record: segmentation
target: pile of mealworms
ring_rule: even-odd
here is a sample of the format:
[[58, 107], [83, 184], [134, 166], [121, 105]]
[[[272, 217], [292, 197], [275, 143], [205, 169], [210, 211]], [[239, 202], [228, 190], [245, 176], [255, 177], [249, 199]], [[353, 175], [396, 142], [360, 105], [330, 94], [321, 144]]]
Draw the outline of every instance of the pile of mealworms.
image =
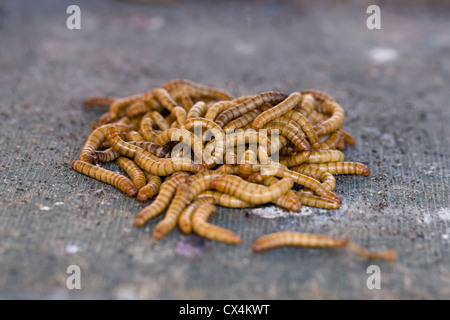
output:
[[[151, 219], [165, 212], [164, 218], [157, 223], [153, 231], [153, 238], [159, 240], [177, 227], [185, 234], [193, 232], [203, 237], [231, 244], [241, 243], [241, 237], [232, 231], [208, 222], [208, 218], [217, 211], [217, 206], [241, 208], [272, 204], [291, 211], [299, 211], [303, 205], [329, 209], [340, 208], [341, 197], [333, 192], [336, 185], [335, 175], [348, 174], [369, 176], [370, 169], [362, 163], [345, 161], [342, 149], [355, 143], [354, 138], [342, 128], [345, 116], [344, 109], [330, 95], [314, 90], [289, 93], [271, 91], [234, 98], [224, 91], [182, 79], [176, 79], [147, 92], [126, 97], [94, 96], [83, 101], [85, 106], [102, 106], [109, 109], [93, 125], [93, 130], [82, 148], [78, 159], [71, 162], [72, 168], [81, 173], [116, 187], [124, 193], [141, 201], [153, 200], [136, 215], [135, 225], [141, 226]], [[395, 260], [396, 254], [391, 250], [374, 252], [361, 248], [346, 237], [340, 239], [328, 236], [303, 233], [292, 231], [265, 235], [255, 241], [252, 248], [256, 252], [280, 246], [331, 247], [346, 247], [363, 257]], [[102, 168], [100, 163], [115, 162], [125, 174]]]

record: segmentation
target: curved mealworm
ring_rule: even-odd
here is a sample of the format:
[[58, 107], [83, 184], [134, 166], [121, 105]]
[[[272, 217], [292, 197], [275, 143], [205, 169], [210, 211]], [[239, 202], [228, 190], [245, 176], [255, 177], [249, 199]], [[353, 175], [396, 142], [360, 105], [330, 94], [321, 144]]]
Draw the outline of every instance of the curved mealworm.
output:
[[119, 134], [117, 133], [123, 130], [126, 130], [126, 128], [121, 128], [115, 124], [110, 126], [107, 130], [107, 138], [110, 144], [111, 148], [120, 154], [129, 158], [133, 158], [139, 153], [145, 153], [146, 151], [139, 147], [127, 142], [120, 138]]
[[194, 103], [193, 101], [187, 92], [183, 91], [181, 94], [181, 102], [183, 107], [186, 111], [187, 113], [193, 107]]
[[184, 183], [182, 183], [177, 186], [177, 189], [174, 197], [170, 204], [164, 217], [155, 227], [153, 233], [153, 238], [159, 240], [161, 239], [176, 227], [179, 217], [182, 212], [190, 200], [190, 197], [188, 185]]
[[302, 100], [298, 108], [298, 110], [304, 117], [308, 117], [314, 109], [316, 104], [314, 96], [310, 94], [305, 94], [303, 95], [302, 96]]
[[276, 120], [264, 125], [264, 129], [267, 129], [272, 135], [274, 131], [284, 136], [288, 139], [300, 150], [307, 150], [307, 151], [311, 150], [311, 145], [307, 142], [305, 135], [298, 124], [296, 126], [290, 122], [285, 122], [281, 123]]
[[256, 129], [260, 129], [264, 127], [264, 125], [273, 120], [283, 115], [287, 112], [295, 107], [302, 99], [302, 95], [297, 92], [293, 92], [288, 97], [278, 104], [257, 116], [252, 123], [252, 128]]
[[204, 101], [198, 101], [192, 106], [187, 114], [186, 118], [188, 119], [192, 118], [203, 117], [207, 111], [207, 107]]
[[280, 156], [280, 162], [288, 167], [296, 166], [306, 161], [310, 155], [311, 151], [309, 150], [305, 150], [303, 151], [298, 153], [291, 156]]
[[347, 246], [349, 242], [349, 238], [345, 237], [341, 239], [334, 238], [329, 236], [295, 232], [279, 232], [265, 235], [257, 239], [253, 244], [252, 248], [254, 252], [259, 252], [273, 248], [283, 246], [290, 246], [313, 247], [313, 248], [320, 247], [331, 247], [336, 248], [343, 247]]
[[182, 172], [176, 172], [169, 178], [168, 178], [161, 184], [159, 192], [156, 197], [154, 201], [148, 206], [141, 210], [138, 214], [135, 221], [136, 226], [141, 226], [150, 219], [158, 215], [165, 210], [172, 198], [176, 191], [178, 185], [185, 182], [189, 174]]
[[316, 90], [311, 89], [307, 89], [300, 92], [304, 95], [309, 94], [313, 96], [315, 99], [323, 102], [326, 101], [330, 101], [335, 102], [335, 99], [333, 98], [329, 95], [323, 92]]
[[338, 144], [341, 137], [340, 131], [339, 130], [335, 132], [334, 132], [327, 137], [326, 140], [320, 143], [322, 149], [335, 149]]
[[186, 111], [183, 107], [177, 106], [173, 108], [172, 113], [175, 117], [176, 118], [177, 124], [181, 124], [185, 122], [186, 121], [186, 117], [187, 115]]
[[106, 124], [108, 124], [112, 122], [113, 120], [110, 115], [109, 111], [104, 113], [103, 113], [99, 118], [96, 123], [92, 124], [92, 126], [91, 126], [93, 130], [97, 128]]
[[309, 121], [304, 115], [299, 112], [295, 110], [291, 110], [287, 112], [286, 111], [285, 117], [290, 118], [297, 123], [308, 138], [313, 148], [317, 149], [321, 149], [321, 146], [318, 138], [314, 129], [312, 125]]
[[246, 202], [228, 194], [212, 190], [205, 190], [198, 194], [196, 198], [201, 199], [206, 197], [210, 197], [214, 200], [213, 204], [214, 203], [221, 206], [231, 208], [243, 208], [254, 207], [255, 205], [248, 202]]
[[140, 188], [137, 194], [137, 199], [140, 201], [146, 201], [151, 198], [158, 193], [162, 182], [160, 177], [146, 173], [146, 182], [147, 182], [144, 186]]
[[318, 151], [312, 151], [310, 155], [306, 161], [306, 163], [317, 163], [336, 162], [340, 162], [344, 161], [345, 156], [341, 151], [335, 150], [322, 150]]
[[177, 128], [169, 128], [158, 135], [154, 142], [160, 145], [164, 146], [172, 141], [177, 141], [181, 142], [190, 147], [194, 154], [199, 160], [203, 160], [203, 151], [204, 147], [201, 139], [191, 132], [185, 129]]
[[206, 204], [196, 209], [192, 217], [192, 228], [194, 232], [206, 238], [223, 242], [230, 244], [237, 244], [241, 242], [241, 239], [238, 235], [231, 231], [209, 223], [208, 224], [207, 220], [212, 214], [216, 212], [216, 207], [212, 204]]
[[244, 201], [255, 204], [261, 204], [270, 202], [284, 194], [292, 188], [294, 182], [292, 178], [288, 177], [282, 179], [273, 185], [263, 188], [255, 190], [255, 184], [248, 182], [237, 176], [229, 175], [226, 175], [212, 179], [210, 185], [211, 189], [230, 194]]
[[171, 113], [174, 109], [174, 108], [178, 106], [174, 99], [171, 97], [167, 90], [166, 90], [162, 88], [156, 88], [152, 90], [151, 89], [151, 93], [155, 99], [156, 100], [165, 108], [169, 110]]
[[340, 203], [335, 201], [318, 196], [300, 191], [293, 191], [303, 205], [320, 208], [329, 209], [336, 209], [340, 207]]
[[173, 159], [166, 159], [170, 161], [164, 162], [159, 162], [151, 158], [144, 154], [136, 154], [134, 160], [136, 164], [144, 170], [154, 175], [165, 176], [169, 175], [177, 171], [183, 171], [192, 172], [196, 173], [204, 169], [202, 165], [195, 163], [188, 159], [183, 158]]
[[225, 131], [229, 130], [233, 131], [237, 129], [241, 128], [246, 125], [251, 123], [261, 112], [260, 110], [256, 109], [257, 110], [252, 110], [233, 120], [223, 127], [224, 132]]
[[129, 159], [125, 157], [120, 157], [116, 160], [118, 165], [121, 169], [125, 171], [132, 181], [135, 186], [138, 190], [143, 187], [146, 183], [146, 179], [144, 174], [140, 168], [134, 163], [134, 161]]
[[130, 96], [128, 97], [115, 99], [111, 104], [109, 110], [111, 119], [113, 120], [119, 118], [123, 113], [126, 107], [139, 100], [142, 100], [144, 96], [143, 94], [138, 94], [136, 95]]
[[327, 113], [331, 114], [330, 118], [329, 118], [317, 126], [316, 125], [315, 129], [317, 136], [322, 136], [335, 131], [341, 127], [344, 121], [345, 117], [345, 112], [343, 108], [336, 102], [330, 101], [326, 101], [322, 104], [325, 108]]
[[310, 123], [313, 124], [317, 124], [324, 121], [328, 118], [327, 115], [326, 115], [315, 110], [313, 110], [309, 115], [307, 118]]
[[219, 101], [212, 105], [208, 110], [205, 116], [206, 119], [213, 121], [215, 121], [216, 117], [221, 113], [226, 110], [234, 107], [238, 104], [232, 101]]
[[372, 259], [382, 259], [386, 260], [390, 262], [394, 262], [397, 260], [397, 256], [395, 251], [391, 249], [386, 250], [378, 252], [374, 252], [363, 248], [359, 246], [352, 242], [350, 242], [348, 246], [349, 250], [354, 253], [365, 258]]
[[[289, 190], [283, 195], [273, 200], [272, 202], [277, 205], [287, 210], [297, 212], [301, 209], [302, 205], [295, 193], [291, 190]], [[267, 186], [271, 186], [278, 182], [279, 181], [277, 178], [273, 177], [269, 177], [263, 180], [263, 184]]]
[[117, 188], [126, 194], [131, 197], [135, 196], [137, 192], [137, 189], [131, 180], [124, 176], [120, 174], [91, 164], [80, 160], [72, 160], [71, 165], [73, 169], [83, 174], [91, 177], [102, 182], [109, 184]]
[[169, 124], [166, 120], [160, 113], [156, 111], [152, 111], [150, 114], [151, 117], [154, 123], [159, 129], [163, 130], [163, 131], [168, 129], [170, 125]]
[[[155, 143], [148, 141], [129, 141], [128, 143], [136, 146], [141, 148], [146, 151], [147, 151], [156, 156], [162, 158], [168, 157], [170, 155], [170, 151], [163, 147]], [[89, 154], [91, 160], [96, 163], [101, 162], [109, 162], [117, 159], [120, 155], [118, 152], [111, 148], [103, 151], [94, 151]]]
[[257, 164], [257, 156], [256, 154], [253, 150], [249, 149], [244, 152], [244, 153], [239, 163], [240, 163], [239, 168], [239, 176], [244, 179], [247, 179], [253, 171], [253, 169], [252, 168], [254, 164]]
[[307, 164], [302, 165], [290, 168], [290, 170], [298, 172], [307, 175], [312, 175], [317, 177], [321, 182], [323, 187], [329, 191], [333, 191], [336, 185], [336, 180], [334, 176], [332, 174], [325, 170], [320, 168], [311, 166]]
[[340, 129], [340, 132], [344, 139], [345, 143], [346, 143], [352, 146], [356, 143], [355, 138], [348, 132], [342, 129]]
[[146, 140], [139, 132], [132, 130], [126, 133], [125, 140], [130, 141], [144, 141]]
[[107, 107], [118, 98], [110, 96], [93, 96], [88, 98], [83, 101], [83, 106], [86, 107], [94, 106]]
[[192, 216], [195, 210], [196, 210], [201, 206], [208, 204], [214, 204], [215, 199], [211, 196], [205, 196], [197, 199], [192, 203], [185, 208], [181, 214], [178, 220], [178, 224], [180, 228], [183, 233], [188, 234], [192, 232]]
[[117, 124], [111, 125], [113, 124], [106, 124], [94, 130], [90, 135], [86, 141], [80, 152], [79, 156], [79, 160], [91, 163], [90, 153], [98, 149], [102, 143], [102, 142], [106, 140], [107, 136], [108, 129], [113, 126], [117, 127], [117, 129], [123, 132], [130, 130], [130, 125]]
[[204, 97], [217, 100], [230, 100], [231, 96], [227, 92], [211, 87], [196, 83], [186, 79], [176, 79], [162, 86], [162, 88], [166, 89], [175, 99], [183, 93], [181, 92], [185, 92], [191, 96], [197, 98]]
[[352, 174], [368, 176], [370, 173], [370, 169], [365, 165], [361, 163], [355, 162], [329, 162], [331, 163], [309, 164], [311, 165], [325, 170], [332, 174]]
[[287, 98], [287, 94], [280, 92], [269, 91], [261, 93], [240, 103], [235, 106], [224, 111], [218, 116], [215, 122], [221, 127], [225, 125], [230, 121], [240, 116], [265, 104], [275, 104], [280, 102]]
[[151, 116], [150, 113], [146, 113], [142, 118], [140, 122], [140, 132], [145, 139], [145, 140], [154, 142], [154, 140], [156, 140], [157, 135], [153, 129], [153, 121]]

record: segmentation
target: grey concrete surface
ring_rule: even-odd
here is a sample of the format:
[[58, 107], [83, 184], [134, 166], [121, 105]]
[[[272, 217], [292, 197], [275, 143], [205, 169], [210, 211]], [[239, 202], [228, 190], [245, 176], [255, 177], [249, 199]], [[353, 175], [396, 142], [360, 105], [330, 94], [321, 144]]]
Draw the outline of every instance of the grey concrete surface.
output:
[[[440, 299], [450, 299], [449, 107], [450, 95], [450, 32], [449, 7], [439, 2], [377, 2], [381, 9], [381, 30], [368, 30], [366, 25], [368, 1], [315, 2], [297, 1], [181, 1], [148, 4], [101, 0], [45, 1], [4, 1], [0, 19], [0, 263], [0, 298], [39, 299]], [[233, 230], [244, 238], [240, 245], [232, 246], [183, 235], [177, 230], [158, 243], [150, 237], [159, 217], [141, 229], [133, 226], [135, 214], [145, 205], [111, 187], [76, 173], [70, 167], [70, 160], [75, 159], [90, 131], [90, 125], [104, 110], [85, 110], [80, 103], [88, 96], [106, 94], [124, 96], [146, 91], [172, 79], [181, 77], [227, 90], [236, 96], [270, 90], [292, 91], [312, 88], [328, 92], [343, 105], [347, 113], [345, 128], [357, 138], [357, 144], [345, 151], [347, 159], [368, 163], [372, 172], [369, 177], [338, 176], [336, 192], [345, 199], [341, 209], [328, 211], [305, 208], [297, 215], [265, 206], [260, 210], [232, 210], [223, 208], [212, 218], [212, 222]], [[374, 250], [394, 248], [398, 255], [398, 262], [368, 261], [343, 250], [282, 248], [259, 254], [252, 253], [250, 244], [261, 235], [282, 229], [341, 236], [347, 234], [358, 244]], [[68, 30], [66, 9], [72, 3], [81, 7], [81, 30]], [[81, 272], [81, 290], [69, 290], [66, 286], [68, 265], [79, 265]], [[376, 264], [380, 268], [381, 290], [371, 290], [366, 287], [368, 266]]]

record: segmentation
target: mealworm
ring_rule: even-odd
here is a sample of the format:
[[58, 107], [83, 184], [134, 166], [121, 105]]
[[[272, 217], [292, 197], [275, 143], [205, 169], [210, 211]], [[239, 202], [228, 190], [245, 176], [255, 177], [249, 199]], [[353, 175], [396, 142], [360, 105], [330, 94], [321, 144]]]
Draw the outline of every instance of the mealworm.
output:
[[338, 144], [341, 137], [340, 131], [336, 131], [329, 135], [327, 139], [324, 141], [320, 143], [321, 148], [326, 150], [327, 149], [334, 149]]
[[230, 244], [237, 244], [241, 242], [241, 239], [238, 235], [231, 231], [209, 223], [208, 224], [207, 220], [211, 215], [217, 211], [215, 205], [211, 204], [206, 204], [196, 209], [192, 217], [192, 229], [198, 234], [206, 238], [223, 242]]
[[93, 151], [98, 150], [102, 142], [106, 140], [107, 136], [108, 129], [113, 126], [117, 127], [117, 129], [121, 131], [130, 130], [130, 126], [126, 125], [118, 124], [106, 124], [94, 130], [90, 135], [86, 141], [80, 152], [79, 156], [79, 160], [91, 163], [91, 159], [90, 155]]
[[205, 197], [212, 197], [214, 201], [215, 204], [225, 207], [232, 208], [243, 208], [254, 207], [254, 204], [248, 203], [228, 194], [212, 190], [205, 190], [197, 195], [197, 199], [201, 199]]
[[306, 163], [317, 163], [336, 162], [340, 162], [344, 161], [345, 156], [344, 155], [341, 151], [335, 150], [321, 150], [319, 151], [312, 151], [310, 155], [306, 161]]
[[199, 139], [196, 135], [189, 131], [185, 129], [177, 128], [169, 128], [158, 135], [154, 142], [160, 145], [164, 146], [172, 141], [177, 141], [181, 142], [190, 147], [194, 154], [198, 159], [203, 160], [203, 151], [204, 147], [201, 139]]
[[342, 129], [340, 129], [340, 132], [341, 134], [344, 138], [345, 143], [349, 144], [349, 145], [353, 146], [356, 142], [354, 138], [351, 134], [346, 131]]
[[198, 101], [191, 107], [188, 113], [186, 118], [188, 119], [192, 118], [203, 117], [207, 111], [207, 107], [204, 101]]
[[146, 201], [151, 198], [158, 193], [162, 182], [160, 177], [146, 173], [146, 182], [147, 182], [144, 186], [140, 188], [137, 194], [137, 199], [140, 201]]
[[192, 216], [195, 211], [196, 210], [201, 206], [203, 206], [207, 204], [214, 204], [215, 200], [212, 196], [203, 196], [205, 197], [200, 197], [197, 199], [192, 203], [185, 208], [181, 214], [178, 220], [178, 225], [183, 233], [188, 234], [192, 232]]
[[293, 191], [303, 205], [320, 208], [329, 209], [336, 209], [340, 207], [340, 203], [335, 201], [311, 194], [302, 192], [303, 191]]
[[157, 88], [152, 90], [151, 91], [151, 92], [155, 99], [156, 100], [165, 108], [171, 112], [173, 112], [174, 108], [178, 106], [174, 99], [171, 97], [167, 90], [166, 90], [162, 88]]
[[146, 151], [139, 147], [127, 142], [120, 138], [118, 134], [118, 130], [125, 130], [125, 128], [121, 128], [116, 125], [111, 125], [107, 130], [107, 138], [110, 144], [111, 148], [120, 154], [124, 156], [129, 158], [133, 158], [139, 153], [145, 153]]
[[315, 248], [320, 247], [331, 247], [336, 248], [343, 247], [347, 246], [349, 242], [349, 238], [347, 237], [340, 239], [323, 235], [310, 234], [308, 233], [291, 232], [279, 232], [266, 235], [259, 238], [253, 243], [252, 248], [254, 252], [259, 252], [277, 247], [284, 246], [292, 246], [311, 247]]
[[307, 89], [309, 90], [304, 90], [300, 92], [304, 95], [309, 94], [313, 96], [316, 100], [318, 100], [323, 101], [321, 102], [328, 101], [335, 102], [334, 98], [333, 98], [329, 95], [323, 92], [317, 90]]
[[154, 142], [156, 139], [157, 135], [153, 129], [153, 121], [151, 116], [150, 113], [146, 113], [142, 118], [140, 122], [140, 132], [145, 139], [145, 140]]
[[302, 99], [302, 95], [297, 92], [293, 92], [288, 97], [278, 104], [257, 116], [252, 123], [252, 128], [256, 129], [260, 129], [264, 127], [264, 125], [273, 120], [283, 115], [287, 112], [295, 107]]
[[312, 125], [306, 117], [299, 112], [295, 110], [292, 110], [287, 112], [284, 116], [288, 118], [290, 118], [297, 123], [308, 138], [313, 148], [317, 149], [321, 149], [321, 146], [318, 138], [314, 129]]
[[290, 170], [298, 172], [307, 175], [313, 175], [317, 177], [317, 179], [321, 181], [322, 186], [326, 189], [330, 191], [333, 191], [336, 185], [336, 180], [334, 176], [332, 174], [325, 170], [320, 168], [311, 166], [307, 164], [302, 165], [290, 168]]
[[132, 181], [135, 186], [138, 190], [143, 187], [146, 183], [146, 179], [144, 174], [140, 168], [134, 163], [134, 161], [129, 159], [125, 157], [120, 157], [116, 160], [118, 165], [121, 169], [125, 171]]
[[88, 98], [83, 101], [83, 106], [86, 107], [94, 106], [107, 107], [118, 98], [110, 96], [94, 96]]
[[305, 150], [303, 151], [291, 156], [281, 156], [280, 158], [280, 162], [288, 167], [291, 167], [296, 166], [303, 163], [307, 160], [310, 155], [311, 151], [309, 150]]
[[305, 94], [303, 95], [302, 96], [302, 100], [298, 108], [298, 110], [303, 116], [307, 118], [312, 112], [314, 109], [316, 103], [315, 100], [314, 96], [310, 94]]
[[230, 122], [225, 126], [223, 128], [224, 131], [230, 130], [231, 131], [241, 128], [246, 125], [251, 123], [261, 112], [260, 110], [256, 109], [257, 110], [252, 110], [235, 119]]
[[370, 173], [370, 169], [365, 165], [361, 163], [355, 162], [329, 162], [331, 163], [309, 164], [311, 165], [325, 170], [332, 174], [352, 174], [368, 176]]
[[263, 126], [265, 130], [266, 128], [272, 135], [274, 131], [275, 132], [286, 137], [288, 139], [300, 150], [304, 150], [308, 151], [311, 150], [311, 145], [305, 140], [305, 135], [301, 129], [298, 125], [296, 126], [290, 122], [286, 123], [287, 122], [281, 123], [275, 120]]
[[240, 103], [235, 106], [224, 111], [218, 116], [215, 122], [221, 127], [225, 125], [230, 121], [248, 112], [257, 108], [266, 103], [271, 104], [275, 104], [280, 102], [287, 98], [287, 94], [280, 92], [269, 91], [261, 93]]
[[181, 124], [185, 122], [186, 121], [186, 117], [187, 115], [186, 111], [183, 107], [177, 106], [172, 110], [172, 113], [175, 117], [178, 124]]
[[144, 141], [146, 140], [139, 132], [132, 130], [126, 133], [125, 140], [130, 141]]
[[214, 121], [218, 115], [224, 111], [234, 107], [238, 104], [232, 101], [219, 101], [212, 105], [208, 110], [205, 116], [205, 118], [209, 120]]
[[131, 197], [135, 196], [137, 192], [137, 189], [131, 180], [124, 176], [120, 174], [100, 167], [80, 160], [72, 160], [71, 165], [73, 169], [83, 174], [105, 183], [109, 184], [117, 188], [126, 194]]
[[161, 130], [163, 130], [163, 131], [168, 129], [170, 125], [169, 124], [166, 120], [160, 113], [156, 111], [152, 111], [150, 114], [151, 117], [155, 125]]
[[386, 260], [390, 262], [394, 262], [397, 260], [397, 256], [395, 251], [391, 249], [386, 250], [378, 252], [374, 252], [363, 248], [359, 246], [352, 242], [350, 242], [348, 246], [349, 250], [354, 253], [365, 258], [372, 259], [382, 259]]
[[109, 111], [104, 113], [103, 113], [99, 118], [96, 123], [92, 124], [91, 126], [93, 130], [94, 130], [99, 127], [104, 125], [107, 124], [111, 123], [113, 120], [110, 115]]
[[313, 110], [309, 115], [307, 118], [310, 123], [313, 124], [317, 124], [324, 121], [328, 118], [325, 114], [318, 112], [315, 110]]
[[254, 164], [257, 164], [257, 156], [256, 154], [253, 150], [249, 149], [244, 152], [244, 153], [239, 163], [240, 163], [239, 168], [239, 176], [244, 179], [247, 179], [253, 171], [252, 168]]
[[189, 201], [191, 197], [190, 197], [188, 185], [184, 183], [182, 183], [177, 186], [177, 189], [174, 197], [170, 204], [164, 217], [155, 227], [153, 233], [153, 238], [157, 240], [161, 239], [176, 227], [179, 217]]
[[144, 154], [136, 154], [134, 160], [137, 165], [144, 170], [154, 175], [162, 176], [166, 176], [171, 174], [177, 171], [183, 171], [192, 172], [196, 173], [204, 169], [202, 165], [195, 163], [188, 159], [183, 158], [173, 159], [168, 159], [167, 158], [168, 162], [159, 162], [151, 158]]
[[224, 174], [216, 171], [206, 171], [204, 172], [198, 173], [191, 176], [187, 181], [192, 198], [196, 198], [200, 193], [206, 190], [211, 189], [211, 182], [213, 179], [223, 175]]
[[179, 96], [184, 92], [188, 93], [192, 97], [200, 98], [203, 97], [209, 98], [217, 100], [230, 100], [231, 96], [225, 91], [199, 84], [186, 79], [176, 79], [162, 86], [162, 88], [166, 89], [175, 99]]
[[[147, 151], [156, 156], [162, 158], [168, 157], [171, 153], [167, 149], [155, 143], [148, 141], [129, 141], [128, 143], [136, 146], [141, 148], [146, 151]], [[90, 157], [92, 161], [96, 163], [101, 162], [109, 162], [117, 159], [120, 155], [118, 152], [111, 148], [101, 151], [94, 151], [90, 153]]]
[[284, 194], [292, 188], [294, 180], [288, 177], [282, 179], [272, 186], [255, 190], [255, 184], [246, 181], [239, 177], [231, 175], [225, 175], [223, 176], [212, 179], [210, 185], [211, 189], [230, 194], [244, 201], [255, 204], [261, 204], [270, 202]]
[[[283, 195], [273, 200], [272, 202], [277, 205], [287, 210], [297, 212], [301, 209], [302, 205], [295, 193], [291, 190], [290, 190]], [[277, 178], [273, 177], [269, 177], [263, 180], [263, 184], [267, 186], [271, 186], [278, 182], [279, 181]]]
[[336, 102], [329, 101], [325, 101], [322, 105], [326, 108], [326, 112], [331, 114], [331, 117], [326, 120], [317, 126], [316, 125], [315, 129], [317, 136], [322, 136], [330, 133], [335, 131], [341, 127], [344, 121], [345, 117], [345, 112], [343, 108]]
[[142, 94], [138, 94], [136, 95], [130, 96], [128, 97], [115, 99], [111, 104], [109, 110], [111, 119], [114, 120], [120, 117], [123, 113], [126, 107], [139, 100], [140, 100], [144, 99]]
[[178, 185], [185, 182], [189, 174], [182, 172], [175, 172], [170, 178], [166, 178], [166, 180], [161, 184], [159, 192], [156, 197], [154, 201], [148, 206], [141, 210], [138, 214], [135, 221], [136, 226], [141, 226], [145, 223], [150, 219], [158, 215], [165, 210], [172, 198], [176, 191]]
[[187, 92], [183, 91], [181, 94], [181, 102], [183, 107], [186, 111], [187, 113], [193, 107], [194, 103], [193, 101]]

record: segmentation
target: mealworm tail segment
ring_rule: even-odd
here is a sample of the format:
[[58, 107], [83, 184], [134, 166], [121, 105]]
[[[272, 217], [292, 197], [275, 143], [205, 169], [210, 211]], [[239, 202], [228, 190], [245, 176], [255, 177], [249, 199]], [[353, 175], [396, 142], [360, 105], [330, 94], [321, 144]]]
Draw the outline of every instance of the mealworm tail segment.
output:
[[203, 196], [205, 197], [200, 197], [193, 202], [184, 209], [180, 216], [178, 221], [178, 225], [182, 232], [186, 234], [188, 234], [192, 232], [192, 216], [195, 211], [201, 206], [207, 204], [214, 204], [215, 201], [213, 197], [208, 195]]
[[341, 239], [334, 238], [329, 236], [295, 232], [279, 232], [266, 235], [259, 238], [253, 243], [252, 248], [254, 252], [259, 252], [267, 250], [273, 248], [283, 246], [296, 246], [317, 248], [330, 247], [338, 248], [347, 246], [349, 242], [349, 237], [346, 236]]
[[369, 259], [382, 259], [386, 260], [390, 262], [395, 262], [397, 259], [397, 255], [395, 251], [391, 249], [386, 250], [377, 252], [371, 251], [367, 249], [363, 248], [356, 244], [352, 242], [350, 242], [348, 246], [348, 249], [352, 252], [362, 257]]

